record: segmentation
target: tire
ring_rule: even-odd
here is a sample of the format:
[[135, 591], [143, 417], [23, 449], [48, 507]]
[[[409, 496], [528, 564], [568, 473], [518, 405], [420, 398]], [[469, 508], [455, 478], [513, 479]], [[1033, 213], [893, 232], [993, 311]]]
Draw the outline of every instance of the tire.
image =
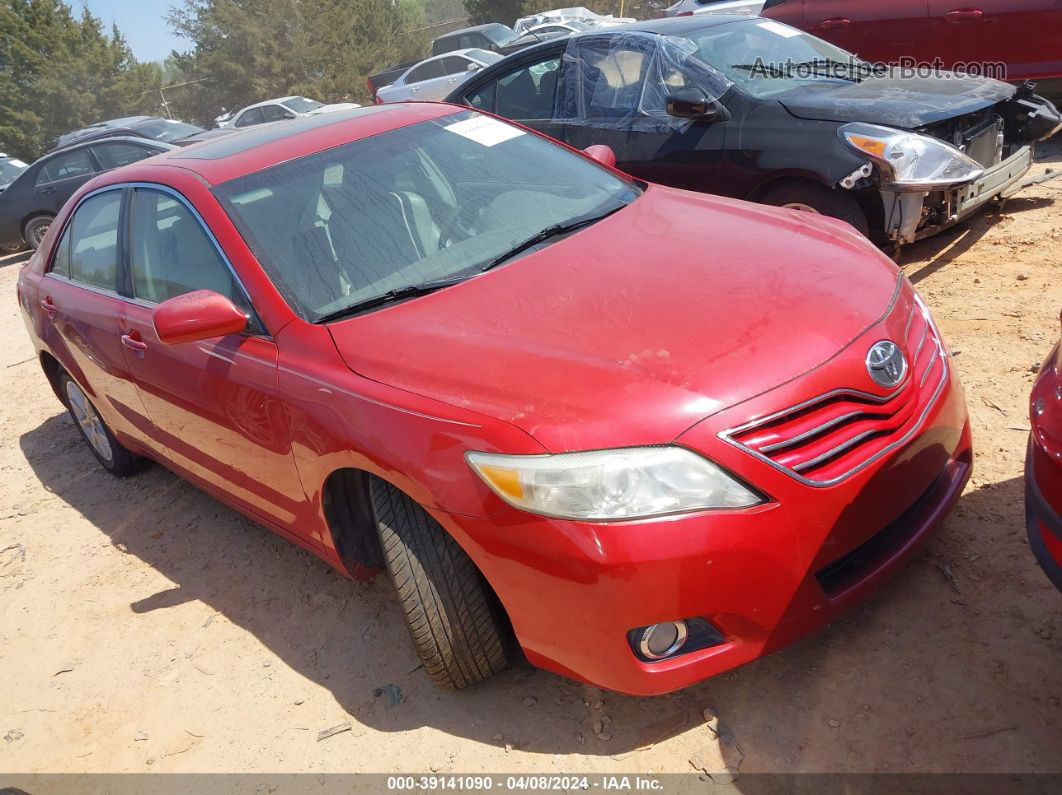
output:
[[459, 690], [487, 679], [507, 667], [504, 625], [500, 619], [500, 606], [473, 562], [450, 535], [416, 502], [386, 482], [374, 477], [371, 484], [371, 501], [387, 568], [395, 585], [411, 636], [424, 668], [437, 686], [445, 690]]
[[839, 219], [850, 224], [865, 237], [869, 237], [869, 225], [867, 216], [853, 196], [809, 182], [791, 182], [769, 189], [762, 199], [762, 203], [776, 206], [813, 212]]
[[65, 404], [84, 441], [103, 468], [117, 477], [127, 477], [143, 469], [146, 460], [131, 452], [117, 441], [81, 387], [64, 371], [59, 372], [59, 388]]
[[25, 243], [31, 250], [36, 250], [39, 246], [50, 225], [53, 220], [53, 216], [45, 214], [41, 214], [32, 217], [23, 225], [22, 236]]

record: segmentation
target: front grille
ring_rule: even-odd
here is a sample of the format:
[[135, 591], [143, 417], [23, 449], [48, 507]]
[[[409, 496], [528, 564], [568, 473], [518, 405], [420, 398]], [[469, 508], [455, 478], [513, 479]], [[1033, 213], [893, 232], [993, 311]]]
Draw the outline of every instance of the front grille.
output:
[[1001, 127], [999, 123], [993, 123], [984, 129], [973, 134], [968, 140], [965, 146], [966, 154], [985, 168], [991, 168], [1001, 162], [1000, 151], [1000, 137]]
[[722, 438], [808, 485], [827, 486], [840, 482], [907, 442], [918, 429], [946, 383], [948, 376], [946, 353], [923, 306], [915, 301], [908, 321], [903, 349], [910, 364], [908, 376], [903, 384], [890, 394], [882, 397], [851, 389], [840, 389], [722, 434]]

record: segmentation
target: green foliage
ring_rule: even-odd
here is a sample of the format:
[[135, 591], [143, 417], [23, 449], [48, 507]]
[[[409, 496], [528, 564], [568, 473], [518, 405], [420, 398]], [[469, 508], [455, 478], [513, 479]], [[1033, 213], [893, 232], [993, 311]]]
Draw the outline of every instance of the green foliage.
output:
[[157, 64], [137, 63], [117, 28], [106, 33], [100, 20], [85, 10], [76, 18], [61, 0], [0, 0], [0, 150], [31, 160], [40, 155], [57, 135], [85, 125], [119, 116], [157, 112], [162, 71]]
[[519, 18], [525, 15], [525, 0], [464, 0], [464, 6], [470, 16], [480, 18], [484, 22], [499, 22], [511, 26]]
[[184, 80], [203, 81], [170, 97], [172, 110], [185, 119], [208, 123], [221, 112], [274, 97], [298, 93], [324, 102], [369, 101], [366, 79], [369, 75], [396, 62], [424, 57], [430, 35], [426, 26], [421, 0], [217, 0], [187, 0], [169, 15], [174, 31], [191, 41], [192, 48], [187, 54], [176, 54], [166, 63]]

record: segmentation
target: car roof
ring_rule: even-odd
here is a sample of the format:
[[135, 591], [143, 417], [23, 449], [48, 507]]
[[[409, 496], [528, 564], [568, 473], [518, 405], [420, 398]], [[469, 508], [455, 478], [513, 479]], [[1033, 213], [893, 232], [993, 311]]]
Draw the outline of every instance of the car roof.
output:
[[[194, 173], [211, 185], [217, 185], [298, 158], [395, 129], [453, 113], [468, 112], [469, 108], [439, 103], [409, 102], [374, 105], [259, 125], [228, 135], [174, 150], [152, 159], [144, 168], [165, 166], [183, 169]], [[135, 181], [135, 175], [141, 167], [138, 163], [121, 168], [121, 182]]]
[[439, 36], [436, 40], [457, 36], [471, 32], [478, 32], [499, 27], [508, 28], [503, 23], [493, 22], [459, 29]]
[[[744, 15], [719, 15], [699, 15], [687, 17], [674, 17], [643, 21], [614, 27], [593, 28], [567, 36], [555, 36], [522, 49], [489, 67], [493, 71], [501, 68], [512, 59], [520, 59], [533, 58], [538, 52], [567, 47], [569, 42], [577, 38], [595, 37], [619, 35], [627, 33], [642, 33], [654, 35], [684, 35], [695, 31], [745, 21], [757, 20], [761, 18]], [[518, 41], [528, 38], [530, 33], [525, 33]]]
[[255, 108], [270, 105], [283, 103], [290, 100], [303, 97], [296, 94], [262, 101], [244, 107], [232, 113], [234, 117], [239, 115], [245, 111]]

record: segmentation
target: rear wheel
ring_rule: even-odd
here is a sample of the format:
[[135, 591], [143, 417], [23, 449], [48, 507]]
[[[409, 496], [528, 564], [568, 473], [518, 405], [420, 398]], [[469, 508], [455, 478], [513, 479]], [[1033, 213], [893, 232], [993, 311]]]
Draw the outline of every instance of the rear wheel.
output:
[[846, 193], [841, 193], [810, 182], [793, 182], [783, 184], [769, 190], [762, 199], [763, 203], [805, 212], [825, 215], [845, 221], [851, 225], [864, 236], [869, 237], [869, 224], [865, 213], [854, 197]]
[[507, 667], [504, 626], [496, 599], [472, 561], [451, 536], [416, 502], [386, 482], [373, 477], [371, 488], [372, 505], [387, 567], [394, 581], [410, 633], [425, 669], [436, 685], [445, 690], [458, 690], [484, 680]]
[[27, 220], [23, 227], [23, 239], [30, 248], [36, 250], [42, 242], [53, 220], [53, 216], [41, 214], [33, 217]]
[[111, 473], [119, 477], [126, 477], [142, 469], [145, 459], [132, 453], [117, 441], [81, 387], [65, 372], [60, 372], [60, 390], [70, 414], [83, 438], [100, 464]]

